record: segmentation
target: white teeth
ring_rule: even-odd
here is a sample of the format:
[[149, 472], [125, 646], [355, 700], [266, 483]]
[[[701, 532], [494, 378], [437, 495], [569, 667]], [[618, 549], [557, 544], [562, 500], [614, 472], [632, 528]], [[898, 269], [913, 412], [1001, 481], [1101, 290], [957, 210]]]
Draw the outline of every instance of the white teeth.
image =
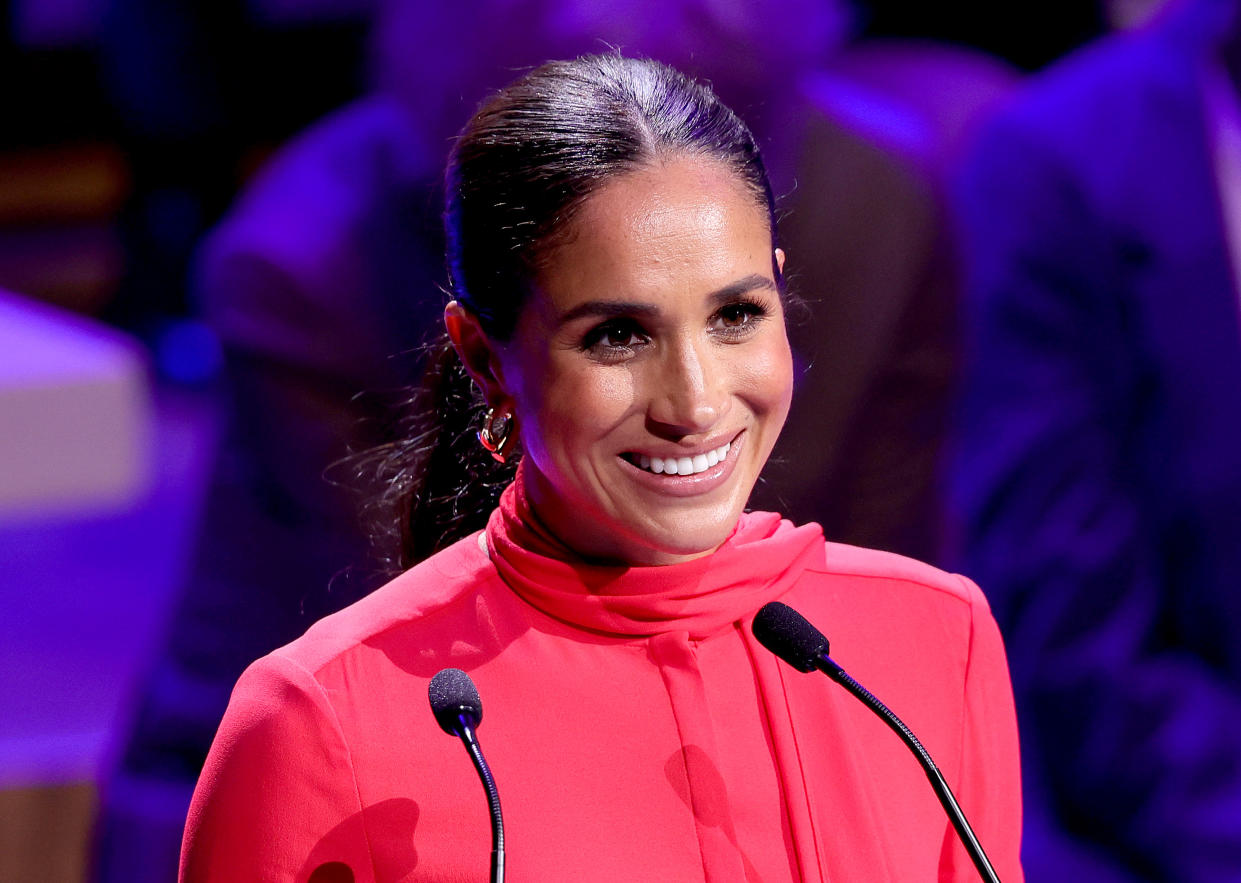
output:
[[731, 447], [731, 441], [704, 454], [699, 454], [692, 457], [663, 458], [655, 456], [635, 455], [636, 464], [641, 468], [656, 474], [688, 475], [701, 473], [725, 460]]

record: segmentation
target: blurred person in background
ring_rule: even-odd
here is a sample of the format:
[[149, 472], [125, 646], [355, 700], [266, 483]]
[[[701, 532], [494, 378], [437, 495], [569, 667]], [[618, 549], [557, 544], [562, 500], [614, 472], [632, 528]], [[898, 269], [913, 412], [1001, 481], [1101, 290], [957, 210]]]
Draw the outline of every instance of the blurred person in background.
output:
[[971, 357], [952, 481], [962, 557], [953, 564], [986, 585], [1008, 643], [1023, 735], [1029, 817], [1026, 855], [1029, 879], [1127, 879], [1212, 883], [1241, 880], [1241, 446], [1241, 300], [1241, 31], [1236, 0], [1190, 0], [1168, 7], [1149, 26], [1102, 40], [1039, 76], [1017, 102], [991, 122], [962, 174], [959, 199], [970, 259], [968, 310]]
[[197, 306], [186, 284], [187, 270], [199, 238], [226, 211], [242, 178], [251, 172], [262, 154], [329, 109], [357, 95], [363, 86], [362, 64], [367, 0], [142, 0], [92, 0], [98, 16], [97, 56], [99, 87], [103, 90], [134, 180], [121, 221], [126, 256], [124, 277], [104, 316], [134, 331], [153, 346], [160, 373], [174, 381], [202, 382], [211, 372], [215, 360], [197, 365], [176, 333], [187, 316], [192, 320]]

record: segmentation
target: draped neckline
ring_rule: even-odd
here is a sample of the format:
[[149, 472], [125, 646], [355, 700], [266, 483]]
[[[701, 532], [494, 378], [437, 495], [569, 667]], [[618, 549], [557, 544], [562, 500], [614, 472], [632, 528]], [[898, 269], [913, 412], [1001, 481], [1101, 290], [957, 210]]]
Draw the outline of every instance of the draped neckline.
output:
[[583, 560], [547, 531], [530, 507], [523, 480], [524, 469], [519, 468], [515, 481], [502, 493], [499, 506], [491, 515], [486, 532], [488, 551], [503, 581], [526, 602], [555, 619], [585, 629], [613, 636], [642, 637], [683, 631], [696, 640], [707, 638], [736, 622], [748, 619], [764, 604], [785, 594], [808, 567], [824, 564], [825, 550], [821, 529], [814, 523], [796, 527], [773, 512], [745, 512], [726, 541], [713, 554], [665, 566], [631, 566], [593, 563]]

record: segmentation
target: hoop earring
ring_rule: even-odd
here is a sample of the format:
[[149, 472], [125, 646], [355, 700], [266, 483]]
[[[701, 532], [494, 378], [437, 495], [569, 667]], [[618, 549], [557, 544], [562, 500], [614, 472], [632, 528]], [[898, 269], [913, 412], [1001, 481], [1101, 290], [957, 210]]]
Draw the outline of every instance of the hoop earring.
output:
[[477, 435], [479, 441], [483, 448], [488, 451], [497, 462], [503, 463], [507, 462], [510, 451], [506, 450], [514, 437], [514, 428], [513, 415], [506, 410], [498, 410], [494, 407], [489, 409], [484, 417], [482, 426]]

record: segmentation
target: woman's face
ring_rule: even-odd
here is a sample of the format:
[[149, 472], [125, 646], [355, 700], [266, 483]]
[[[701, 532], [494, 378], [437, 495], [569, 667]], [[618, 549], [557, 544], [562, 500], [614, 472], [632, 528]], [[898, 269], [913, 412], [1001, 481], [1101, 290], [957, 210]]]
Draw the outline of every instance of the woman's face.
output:
[[528, 494], [536, 515], [553, 534], [583, 556], [636, 564], [664, 564], [701, 556], [717, 548], [733, 530], [786, 417], [792, 390], [791, 358], [776, 281], [766, 213], [731, 171], [711, 160], [676, 156], [607, 183], [583, 204], [564, 243], [551, 253], [510, 341], [496, 349], [499, 382], [512, 401], [520, 434]]

